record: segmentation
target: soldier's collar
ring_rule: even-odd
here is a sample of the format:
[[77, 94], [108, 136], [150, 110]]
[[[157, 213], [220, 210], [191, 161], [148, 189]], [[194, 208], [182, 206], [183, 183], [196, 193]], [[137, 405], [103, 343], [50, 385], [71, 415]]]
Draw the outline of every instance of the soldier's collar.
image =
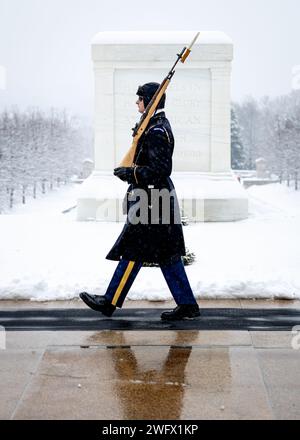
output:
[[165, 112], [163, 110], [159, 110], [155, 115], [151, 117], [152, 120], [155, 119], [162, 117], [165, 117]]

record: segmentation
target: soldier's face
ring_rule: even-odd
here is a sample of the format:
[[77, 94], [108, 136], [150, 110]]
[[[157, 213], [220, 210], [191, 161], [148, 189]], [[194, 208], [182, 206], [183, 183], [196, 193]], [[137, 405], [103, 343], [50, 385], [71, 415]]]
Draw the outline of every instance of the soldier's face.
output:
[[138, 111], [141, 113], [143, 113], [145, 110], [144, 102], [142, 97], [138, 97], [137, 101], [136, 102], [137, 106], [138, 104]]

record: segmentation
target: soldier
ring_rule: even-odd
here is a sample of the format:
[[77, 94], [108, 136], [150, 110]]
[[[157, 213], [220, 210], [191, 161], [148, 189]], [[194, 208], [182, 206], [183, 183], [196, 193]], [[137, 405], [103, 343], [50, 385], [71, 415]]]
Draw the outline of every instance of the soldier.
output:
[[[106, 257], [119, 262], [105, 294], [100, 296], [82, 292], [79, 297], [92, 309], [100, 312], [106, 316], [111, 316], [117, 307], [121, 308], [127, 294], [144, 262], [159, 264], [169, 288], [177, 305], [175, 309], [162, 313], [161, 320], [178, 320], [200, 316], [199, 308], [189, 283], [182, 260], [182, 256], [186, 255], [179, 205], [173, 183], [170, 177], [172, 170], [172, 158], [174, 147], [174, 139], [171, 127], [164, 110], [166, 95], [164, 94], [144, 133], [138, 143], [132, 167], [119, 167], [114, 170], [114, 175], [130, 185], [124, 201], [127, 218], [123, 230]], [[139, 112], [143, 113], [145, 109], [159, 87], [158, 83], [151, 82], [139, 87], [137, 91], [138, 98], [136, 102]], [[146, 220], [136, 215], [146, 212]]]

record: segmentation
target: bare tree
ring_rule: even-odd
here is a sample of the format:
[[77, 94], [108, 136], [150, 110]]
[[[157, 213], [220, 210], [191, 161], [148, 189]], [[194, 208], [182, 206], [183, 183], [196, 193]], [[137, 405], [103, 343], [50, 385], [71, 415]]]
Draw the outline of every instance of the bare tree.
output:
[[79, 174], [83, 160], [92, 154], [93, 148], [92, 142], [91, 127], [85, 127], [80, 119], [73, 116], [69, 116], [66, 110], [60, 111], [52, 109], [47, 114], [36, 108], [30, 108], [25, 112], [21, 112], [15, 107], [11, 111], [6, 110], [0, 114], [0, 213], [7, 207], [12, 208], [15, 203], [21, 201], [26, 204], [26, 198], [30, 193], [35, 199], [39, 190], [44, 193], [55, 185], [59, 186], [62, 182], [67, 183], [74, 174]]

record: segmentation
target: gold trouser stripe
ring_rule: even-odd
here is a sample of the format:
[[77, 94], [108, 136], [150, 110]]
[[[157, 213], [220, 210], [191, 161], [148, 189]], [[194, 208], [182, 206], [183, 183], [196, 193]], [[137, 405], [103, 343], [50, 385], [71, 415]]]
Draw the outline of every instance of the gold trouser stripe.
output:
[[114, 296], [112, 302], [113, 305], [116, 306], [117, 302], [126, 283], [134, 266], [135, 262], [134, 261], [130, 261], [122, 278]]

